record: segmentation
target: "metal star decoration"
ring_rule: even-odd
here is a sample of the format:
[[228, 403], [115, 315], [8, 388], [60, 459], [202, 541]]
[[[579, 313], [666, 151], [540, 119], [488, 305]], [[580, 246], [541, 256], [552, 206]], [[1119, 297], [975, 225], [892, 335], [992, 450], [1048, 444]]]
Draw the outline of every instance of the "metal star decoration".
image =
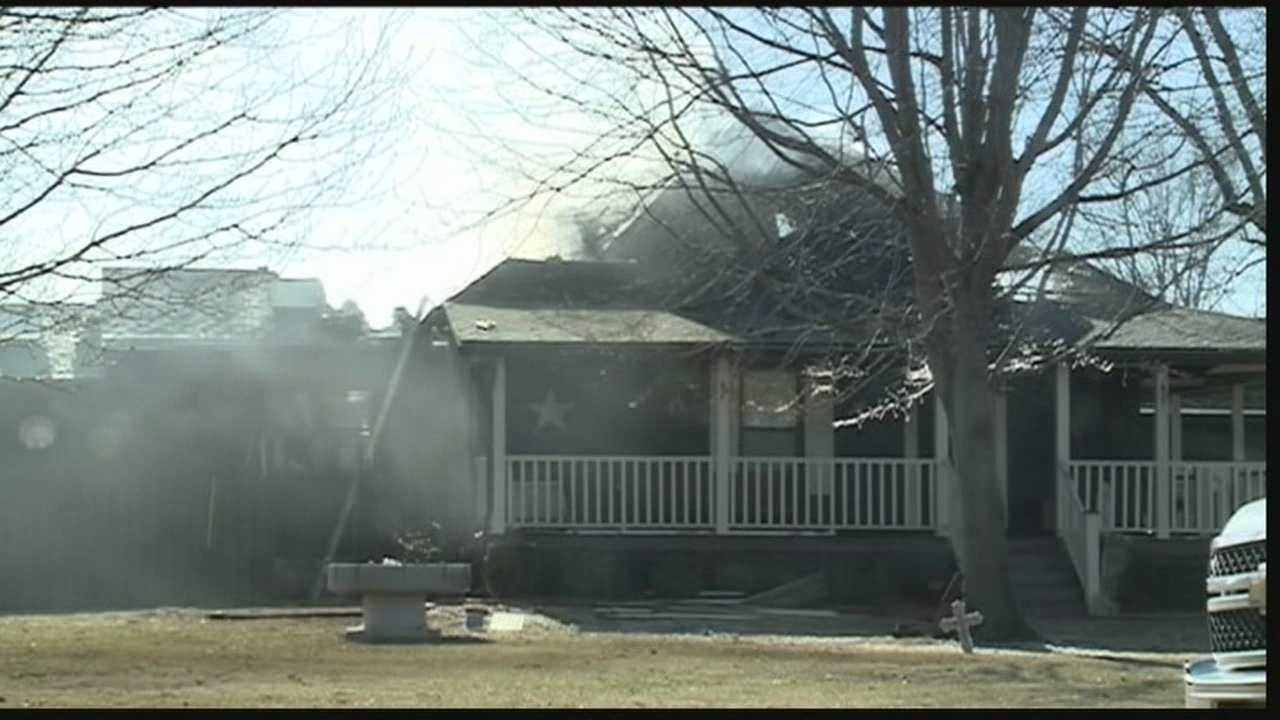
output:
[[561, 430], [567, 430], [566, 416], [574, 403], [558, 402], [552, 389], [548, 389], [546, 396], [541, 402], [534, 402], [528, 403], [530, 409], [537, 414], [537, 423], [534, 431], [539, 431], [548, 426], [553, 426]]

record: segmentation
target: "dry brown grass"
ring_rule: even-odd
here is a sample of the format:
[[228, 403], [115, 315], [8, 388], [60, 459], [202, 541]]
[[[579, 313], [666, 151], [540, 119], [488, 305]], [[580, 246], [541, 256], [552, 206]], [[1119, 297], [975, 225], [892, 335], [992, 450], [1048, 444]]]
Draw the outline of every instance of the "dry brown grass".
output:
[[791, 642], [715, 637], [575, 633], [545, 625], [490, 637], [487, 643], [458, 638], [440, 645], [374, 646], [345, 642], [341, 630], [353, 621], [339, 618], [232, 621], [205, 620], [197, 613], [123, 613], [91, 615], [2, 617], [0, 625], [0, 709], [41, 706], [358, 707], [1176, 707], [1182, 704], [1181, 675], [1176, 660], [1137, 664], [1046, 653], [982, 653], [964, 658], [955, 647], [923, 643], [863, 645], [840, 642]]

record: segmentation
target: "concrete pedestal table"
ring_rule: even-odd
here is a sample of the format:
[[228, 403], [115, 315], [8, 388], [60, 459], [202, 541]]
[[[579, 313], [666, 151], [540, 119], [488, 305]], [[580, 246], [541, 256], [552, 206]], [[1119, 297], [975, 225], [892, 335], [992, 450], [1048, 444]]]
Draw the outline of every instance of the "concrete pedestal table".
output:
[[334, 563], [327, 567], [328, 588], [338, 595], [362, 595], [363, 625], [348, 629], [348, 638], [372, 642], [423, 642], [439, 637], [439, 631], [428, 628], [425, 617], [425, 601], [429, 598], [464, 596], [470, 587], [470, 565], [465, 563], [387, 564]]

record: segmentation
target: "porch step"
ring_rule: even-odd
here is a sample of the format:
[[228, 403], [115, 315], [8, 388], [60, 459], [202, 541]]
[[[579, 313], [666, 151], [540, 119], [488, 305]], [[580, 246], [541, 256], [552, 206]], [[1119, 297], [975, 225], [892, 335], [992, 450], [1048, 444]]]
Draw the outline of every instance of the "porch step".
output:
[[1087, 614], [1082, 592], [1073, 567], [1058, 538], [1010, 539], [1008, 544], [1009, 556], [1009, 569], [1015, 592], [1024, 615], [1032, 620], [1046, 618], [1083, 617]]

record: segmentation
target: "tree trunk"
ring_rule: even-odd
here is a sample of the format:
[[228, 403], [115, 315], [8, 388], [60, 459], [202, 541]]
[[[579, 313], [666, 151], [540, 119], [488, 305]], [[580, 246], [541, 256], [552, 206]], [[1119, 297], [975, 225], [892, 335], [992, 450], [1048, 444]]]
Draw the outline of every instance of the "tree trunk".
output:
[[966, 600], [969, 606], [983, 613], [984, 621], [974, 634], [985, 640], [1012, 640], [1037, 639], [1036, 633], [1024, 620], [1015, 601], [1009, 573], [1005, 521], [1006, 509], [999, 489], [995, 451], [995, 400], [987, 369], [985, 335], [972, 308], [957, 307], [952, 316], [948, 358], [941, 360], [952, 365], [934, 373], [948, 417], [955, 477], [956, 503], [950, 538], [964, 581]]

